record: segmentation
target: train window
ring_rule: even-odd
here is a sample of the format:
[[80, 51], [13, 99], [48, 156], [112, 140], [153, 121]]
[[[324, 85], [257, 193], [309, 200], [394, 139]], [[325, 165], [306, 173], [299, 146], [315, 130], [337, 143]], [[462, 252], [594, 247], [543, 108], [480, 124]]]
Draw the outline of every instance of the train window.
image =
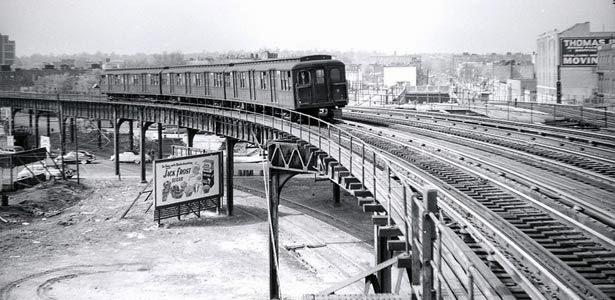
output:
[[292, 89], [291, 78], [291, 72], [289, 71], [282, 71], [280, 75], [279, 73], [280, 79], [280, 90], [290, 90]]
[[217, 87], [222, 87], [223, 83], [222, 76], [224, 75], [221, 73], [215, 73], [214, 76], [214, 86]]
[[275, 84], [277, 79], [279, 75], [279, 70], [277, 73], [273, 71], [270, 71], [271, 81], [271, 89], [275, 89]]
[[340, 70], [338, 68], [334, 68], [330, 70], [330, 80], [333, 82], [339, 82], [343, 81]]
[[245, 88], [246, 86], [246, 72], [240, 72], [239, 75], [239, 87], [241, 88]]
[[277, 71], [277, 76], [279, 77], [280, 81], [280, 90], [286, 90], [287, 87], [286, 72], [283, 72]]
[[299, 85], [308, 85], [311, 83], [310, 76], [310, 72], [308, 71], [302, 71], [298, 73], [297, 77], [297, 81]]
[[324, 84], [324, 70], [322, 69], [317, 69], [316, 72], [316, 84]]
[[184, 85], [184, 81], [183, 74], [176, 74], [176, 80], [175, 82], [177, 86], [181, 86]]
[[133, 75], [132, 78], [133, 76], [132, 81], [134, 82], [132, 82], [134, 85], [138, 85], [139, 83], [139, 75]]
[[121, 84], [121, 79], [120, 75], [115, 75], [114, 81], [115, 79], [115, 85], [117, 85]]
[[162, 77], [162, 85], [169, 85], [170, 80], [169, 79], [170, 74], [166, 73], [168, 74], [163, 74]]
[[194, 76], [194, 82], [195, 86], [202, 86], [202, 74], [200, 73], [195, 73]]
[[260, 81], [261, 85], [261, 89], [267, 89], [267, 72], [261, 72]]
[[232, 87], [232, 81], [231, 74], [229, 73], [224, 73], [225, 85], [227, 87]]

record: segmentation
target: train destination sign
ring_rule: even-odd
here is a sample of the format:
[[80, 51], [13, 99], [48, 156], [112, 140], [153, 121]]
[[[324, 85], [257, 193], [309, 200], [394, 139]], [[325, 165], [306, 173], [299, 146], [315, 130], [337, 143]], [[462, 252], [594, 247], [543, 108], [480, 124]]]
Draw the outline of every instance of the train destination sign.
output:
[[154, 186], [155, 220], [159, 220], [164, 218], [177, 216], [189, 213], [197, 213], [197, 211], [214, 206], [219, 207], [219, 198], [223, 195], [222, 168], [222, 152], [214, 152], [210, 153], [159, 160], [154, 161]]
[[599, 46], [615, 43], [615, 38], [609, 37], [602, 38], [565, 38], [561, 39], [561, 66], [593, 66], [597, 65], [597, 54]]

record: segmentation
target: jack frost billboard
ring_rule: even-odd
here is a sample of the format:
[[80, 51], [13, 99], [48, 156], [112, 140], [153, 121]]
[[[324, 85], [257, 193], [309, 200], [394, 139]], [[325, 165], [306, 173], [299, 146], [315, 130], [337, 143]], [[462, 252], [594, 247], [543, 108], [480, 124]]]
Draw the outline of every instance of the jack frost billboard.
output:
[[218, 152], [205, 154], [160, 160], [154, 161], [154, 189], [155, 207], [162, 207], [170, 205], [175, 205], [186, 202], [208, 198], [220, 197], [223, 193], [222, 172], [222, 153]]
[[561, 39], [561, 66], [593, 66], [597, 65], [597, 59], [598, 47], [601, 46], [615, 43], [615, 38], [565, 38]]

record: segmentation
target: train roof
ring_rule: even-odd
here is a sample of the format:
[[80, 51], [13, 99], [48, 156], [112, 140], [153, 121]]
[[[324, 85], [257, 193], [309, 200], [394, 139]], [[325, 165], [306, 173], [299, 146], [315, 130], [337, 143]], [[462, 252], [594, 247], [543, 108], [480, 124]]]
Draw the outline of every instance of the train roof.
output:
[[276, 68], [289, 70], [299, 66], [306, 66], [325, 63], [336, 63], [343, 64], [342, 62], [335, 60], [334, 61], [330, 55], [312, 55], [300, 57], [252, 61], [246, 62], [224, 64], [190, 65], [186, 65], [159, 67], [145, 67], [131, 68], [109, 69], [105, 70], [105, 73], [114, 74], [132, 74], [136, 71], [140, 73], [160, 72], [165, 73], [176, 71], [181, 71], [185, 72], [196, 71], [194, 72], [202, 71], [202, 68], [206, 68], [211, 72], [216, 72], [248, 70], [252, 70], [263, 71], [271, 69], [273, 63]]

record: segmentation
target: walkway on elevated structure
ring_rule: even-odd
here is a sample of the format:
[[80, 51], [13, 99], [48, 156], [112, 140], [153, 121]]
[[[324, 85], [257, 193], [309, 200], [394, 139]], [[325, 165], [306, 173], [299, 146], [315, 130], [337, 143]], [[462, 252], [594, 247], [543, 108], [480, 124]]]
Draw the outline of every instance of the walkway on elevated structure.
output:
[[[185, 106], [156, 103], [106, 101], [99, 98], [70, 99], [61, 97], [54, 99], [48, 95], [22, 94], [12, 95], [0, 94], [0, 106], [8, 106], [17, 109], [56, 113], [61, 121], [66, 117], [112, 120], [115, 125], [116, 159], [118, 154], [118, 126], [124, 120], [138, 121], [143, 132], [152, 123], [175, 125], [205, 131], [235, 139], [267, 146], [270, 166], [269, 170], [270, 250], [270, 299], [279, 298], [278, 247], [277, 236], [279, 193], [285, 181], [296, 173], [314, 173], [324, 175], [357, 197], [364, 210], [374, 214], [375, 236], [375, 267], [351, 279], [365, 280], [366, 287], [383, 296], [399, 290], [403, 272], [407, 272], [410, 282], [404, 283], [421, 299], [431, 299], [440, 295], [448, 297], [470, 297], [493, 299], [510, 299], [511, 295], [507, 288], [479, 258], [440, 220], [435, 190], [431, 189], [429, 183], [397, 163], [395, 158], [384, 156], [377, 150], [332, 124], [287, 110], [254, 104], [251, 111], [232, 109], [244, 103], [217, 99], [215, 105]], [[324, 299], [337, 291], [334, 287], [316, 295]], [[393, 266], [400, 270], [394, 287], [392, 278]], [[227, 174], [232, 174], [232, 159], [227, 159]], [[232, 212], [232, 191], [228, 194], [230, 214]], [[233, 187], [233, 176], [228, 176], [227, 187]], [[143, 145], [145, 136], [142, 132], [140, 153], [144, 155]], [[145, 166], [142, 166], [141, 179], [146, 181]], [[452, 210], [443, 203], [443, 207], [452, 214]], [[119, 162], [115, 167], [119, 173]], [[299, 119], [297, 123], [289, 121]]]

